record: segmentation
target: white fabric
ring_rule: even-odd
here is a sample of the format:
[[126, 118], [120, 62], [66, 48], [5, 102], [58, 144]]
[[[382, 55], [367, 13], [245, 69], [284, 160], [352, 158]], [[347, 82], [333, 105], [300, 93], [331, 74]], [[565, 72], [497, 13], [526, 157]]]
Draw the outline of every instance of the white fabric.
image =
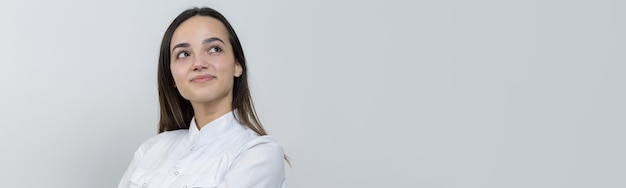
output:
[[191, 121], [190, 128], [164, 132], [153, 137], [143, 143], [135, 153], [134, 158], [120, 182], [118, 188], [138, 187], [161, 188], [186, 188], [209, 187], [232, 188], [286, 188], [283, 147], [270, 136], [259, 136], [253, 131], [238, 122], [231, 111], [221, 117], [207, 124], [199, 131], [194, 120]]

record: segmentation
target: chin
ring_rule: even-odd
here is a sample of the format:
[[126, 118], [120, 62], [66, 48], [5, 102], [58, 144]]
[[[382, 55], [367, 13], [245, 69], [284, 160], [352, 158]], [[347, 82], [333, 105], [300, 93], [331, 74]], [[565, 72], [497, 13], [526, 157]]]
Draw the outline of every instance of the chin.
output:
[[225, 100], [227, 95], [221, 95], [214, 93], [203, 93], [201, 94], [196, 94], [189, 98], [188, 100], [192, 102], [201, 103], [205, 103], [212, 102], [220, 100]]
[[194, 95], [187, 98], [186, 99], [192, 102], [199, 103], [204, 103], [213, 101], [217, 98], [213, 96], [208, 94], [203, 94], [205, 95]]
[[189, 91], [189, 90], [185, 93], [187, 94], [182, 96], [191, 102], [196, 103], [206, 103], [213, 102], [219, 100], [221, 100], [227, 98], [228, 94], [229, 93], [225, 91], [223, 92], [217, 92], [216, 94], [215, 90], [201, 89], [197, 89], [199, 90], [193, 90]]

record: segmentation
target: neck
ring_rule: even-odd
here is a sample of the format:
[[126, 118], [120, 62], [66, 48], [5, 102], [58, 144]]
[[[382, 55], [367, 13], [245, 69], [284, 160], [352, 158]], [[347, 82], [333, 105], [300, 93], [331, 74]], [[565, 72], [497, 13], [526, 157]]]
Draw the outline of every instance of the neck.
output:
[[199, 103], [193, 102], [191, 103], [194, 110], [194, 115], [196, 126], [200, 129], [207, 124], [213, 121], [227, 113], [232, 112], [232, 104], [229, 102], [233, 100], [223, 100], [212, 102]]

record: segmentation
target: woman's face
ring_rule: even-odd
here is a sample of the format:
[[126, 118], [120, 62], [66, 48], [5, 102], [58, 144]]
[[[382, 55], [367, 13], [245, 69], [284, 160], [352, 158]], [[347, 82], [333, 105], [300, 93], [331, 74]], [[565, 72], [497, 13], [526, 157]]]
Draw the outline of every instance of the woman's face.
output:
[[170, 46], [171, 58], [170, 63], [171, 73], [175, 82], [175, 85], [182, 96], [193, 103], [204, 103], [227, 102], [221, 100], [232, 100], [232, 91], [234, 79], [242, 74], [242, 67], [235, 61], [231, 45], [229, 41], [229, 35], [224, 25], [218, 20], [214, 18], [206, 16], [194, 16], [185, 21], [174, 31]]

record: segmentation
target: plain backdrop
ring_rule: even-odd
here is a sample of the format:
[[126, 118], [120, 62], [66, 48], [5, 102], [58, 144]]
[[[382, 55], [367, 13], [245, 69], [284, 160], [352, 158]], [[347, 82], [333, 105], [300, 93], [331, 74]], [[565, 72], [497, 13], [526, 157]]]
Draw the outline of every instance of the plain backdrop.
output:
[[535, 0], [501, 1], [496, 0], [368, 1], [276, 1], [172, 1], [154, 0], [132, 1], [120, 0], [98, 1], [66, 0], [3, 0], [0, 4], [0, 152], [0, 187], [76, 187], [110, 188], [116, 186], [138, 146], [157, 132], [158, 110], [156, 75], [158, 50], [163, 33], [175, 16], [192, 6], [210, 6], [220, 11], [230, 20], [241, 40], [248, 62], [253, 98], [265, 128], [283, 144], [293, 164], [287, 169], [288, 187], [346, 187], [537, 188], [626, 187], [626, 88], [626, 2], [617, 0]]

